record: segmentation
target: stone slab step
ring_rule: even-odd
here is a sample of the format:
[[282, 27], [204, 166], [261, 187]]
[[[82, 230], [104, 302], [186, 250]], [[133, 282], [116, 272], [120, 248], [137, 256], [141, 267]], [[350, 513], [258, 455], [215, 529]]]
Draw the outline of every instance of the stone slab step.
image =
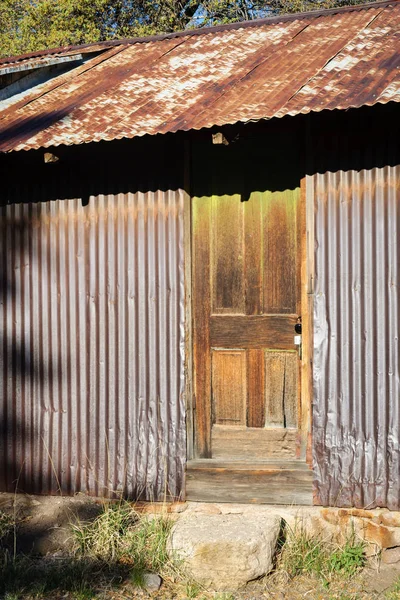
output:
[[277, 541], [281, 526], [281, 520], [278, 516], [259, 515], [251, 517], [242, 515], [206, 515], [193, 513], [185, 516], [174, 525], [168, 543], [168, 549], [172, 555], [182, 560], [185, 567], [195, 580], [207, 589], [222, 591], [235, 591], [250, 581], [263, 576], [272, 570]]

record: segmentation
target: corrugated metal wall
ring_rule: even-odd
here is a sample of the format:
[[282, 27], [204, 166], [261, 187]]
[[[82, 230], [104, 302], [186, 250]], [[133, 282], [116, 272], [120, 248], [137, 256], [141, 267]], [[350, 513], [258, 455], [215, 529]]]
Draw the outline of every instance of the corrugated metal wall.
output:
[[0, 223], [1, 331], [0, 376], [1, 424], [0, 447], [0, 489], [11, 491], [16, 488], [35, 493], [71, 493], [83, 491], [98, 495], [118, 493], [135, 498], [162, 499], [165, 494], [178, 496], [182, 491], [185, 456], [184, 361], [184, 280], [183, 223], [184, 193], [182, 189], [157, 189], [158, 185], [144, 186], [144, 192], [88, 195], [88, 201], [68, 199], [30, 203], [29, 196], [34, 190], [28, 184], [15, 192], [17, 202], [2, 207]]
[[[2, 204], [0, 248], [0, 420], [0, 489], [47, 493], [84, 491], [104, 495], [116, 491], [132, 497], [161, 498], [165, 492], [176, 496], [182, 491], [184, 462], [186, 458], [184, 388], [184, 202], [182, 157], [173, 142], [180, 136], [162, 136], [164, 148], [159, 155], [152, 138], [143, 152], [145, 141], [133, 142], [107, 144], [113, 151], [100, 161], [102, 143], [82, 148], [59, 149], [61, 166], [43, 164], [43, 155], [26, 153], [4, 159], [1, 194]], [[313, 439], [316, 502], [326, 505], [400, 508], [400, 367], [399, 363], [400, 155], [396, 122], [389, 107], [345, 112], [341, 122], [333, 112], [326, 129], [325, 116], [312, 115], [311, 152], [314, 162], [307, 172], [307, 192], [315, 207], [314, 376]]]
[[[315, 204], [314, 387], [313, 436], [316, 503], [333, 506], [382, 507], [400, 509], [400, 459], [399, 455], [400, 401], [399, 327], [400, 317], [399, 277], [400, 269], [400, 164], [397, 141], [383, 131], [378, 139], [365, 124], [366, 138], [361, 133], [351, 141], [347, 132], [339, 136], [328, 131], [322, 142], [325, 149], [325, 157], [309, 180]], [[315, 152], [323, 151], [315, 144]]]

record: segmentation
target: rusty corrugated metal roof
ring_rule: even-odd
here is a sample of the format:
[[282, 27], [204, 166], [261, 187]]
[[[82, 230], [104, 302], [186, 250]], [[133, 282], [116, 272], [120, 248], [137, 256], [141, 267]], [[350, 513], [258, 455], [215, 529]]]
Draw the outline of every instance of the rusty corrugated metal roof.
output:
[[201, 128], [330, 109], [343, 109], [400, 100], [400, 1], [395, 0], [350, 8], [297, 15], [177, 34], [96, 45], [104, 52], [80, 66], [37, 87], [0, 113], [0, 151], [6, 151], [74, 144]]

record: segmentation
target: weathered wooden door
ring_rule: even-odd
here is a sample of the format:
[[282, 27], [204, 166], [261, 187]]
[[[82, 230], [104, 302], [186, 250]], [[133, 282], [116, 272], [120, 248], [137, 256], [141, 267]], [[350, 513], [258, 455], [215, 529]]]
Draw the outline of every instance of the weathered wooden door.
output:
[[300, 372], [299, 348], [295, 344], [295, 325], [300, 314], [301, 294], [301, 251], [300, 186], [289, 176], [287, 184], [262, 174], [276, 168], [276, 158], [253, 159], [248, 149], [255, 146], [243, 144], [241, 148], [224, 147], [210, 150], [216, 158], [207, 162], [209, 169], [203, 172], [209, 181], [201, 195], [194, 195], [192, 202], [192, 224], [194, 373], [196, 444], [198, 457], [241, 460], [295, 459], [298, 455], [298, 442], [300, 406]]

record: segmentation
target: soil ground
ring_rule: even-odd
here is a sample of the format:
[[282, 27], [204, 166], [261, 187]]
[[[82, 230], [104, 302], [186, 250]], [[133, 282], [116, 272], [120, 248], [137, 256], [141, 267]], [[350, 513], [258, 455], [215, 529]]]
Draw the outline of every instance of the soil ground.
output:
[[[139, 588], [126, 577], [111, 573], [93, 582], [94, 597], [100, 600], [127, 600], [152, 598], [162, 600], [179, 600], [195, 598], [202, 600], [216, 599], [221, 600], [258, 600], [264, 598], [274, 600], [298, 600], [302, 599], [317, 600], [400, 600], [400, 563], [393, 565], [383, 565], [376, 556], [369, 560], [365, 569], [351, 580], [333, 582], [327, 587], [315, 576], [301, 576], [291, 579], [283, 572], [277, 571], [256, 582], [249, 584], [244, 590], [230, 594], [207, 592], [194, 585], [165, 580], [159, 591], [150, 593]], [[9, 550], [18, 554], [30, 555], [39, 566], [65, 560], [71, 535], [71, 524], [77, 519], [84, 521], [93, 520], [102, 510], [104, 501], [81, 495], [73, 497], [36, 497], [20, 495], [0, 494], [0, 510], [14, 516], [18, 526], [18, 531], [15, 537], [16, 547], [12, 541]], [[91, 596], [64, 594], [60, 596], [56, 593], [46, 596], [46, 600], [85, 600]], [[37, 591], [31, 596], [29, 590], [25, 590], [22, 596], [9, 596], [10, 600], [21, 598], [44, 600]], [[147, 512], [146, 506], [137, 505], [137, 509]], [[170, 516], [176, 519], [179, 508]]]

